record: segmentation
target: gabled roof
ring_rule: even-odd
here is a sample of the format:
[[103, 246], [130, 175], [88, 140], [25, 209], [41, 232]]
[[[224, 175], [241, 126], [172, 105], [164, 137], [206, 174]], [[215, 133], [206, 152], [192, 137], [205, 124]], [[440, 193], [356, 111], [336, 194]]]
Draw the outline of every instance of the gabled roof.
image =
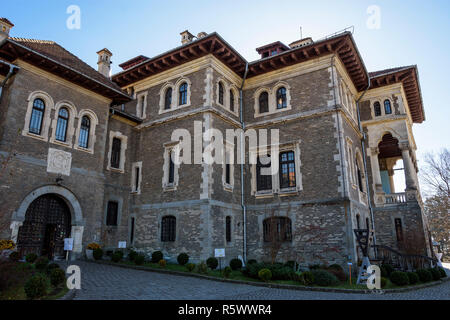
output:
[[370, 88], [372, 89], [397, 83], [402, 83], [412, 118], [415, 123], [422, 123], [425, 119], [425, 114], [423, 106], [423, 102], [421, 92], [418, 72], [416, 64], [411, 66], [406, 66], [387, 69], [382, 70], [369, 73], [371, 82]]
[[130, 101], [130, 97], [115, 83], [97, 71], [55, 42], [52, 41], [9, 37], [2, 45], [0, 49], [0, 57], [11, 62], [17, 59], [20, 59], [46, 71], [57, 75], [71, 82], [118, 102]]

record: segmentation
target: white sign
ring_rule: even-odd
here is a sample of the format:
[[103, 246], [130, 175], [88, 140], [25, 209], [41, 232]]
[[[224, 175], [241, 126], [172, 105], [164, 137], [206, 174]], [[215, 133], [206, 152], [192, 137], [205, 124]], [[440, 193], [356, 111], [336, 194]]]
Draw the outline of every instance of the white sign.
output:
[[126, 248], [126, 241], [119, 241], [118, 244], [118, 248]]
[[73, 249], [73, 238], [65, 238], [64, 241], [64, 250], [67, 251], [72, 251]]
[[223, 248], [219, 248], [221, 249], [215, 249], [215, 257], [217, 258], [221, 258], [225, 257], [225, 249]]
[[352, 262], [348, 262], [348, 265], [351, 266], [352, 266]]
[[58, 149], [49, 148], [48, 152], [47, 167], [47, 172], [65, 175], [70, 176], [72, 156], [70, 152], [66, 152]]

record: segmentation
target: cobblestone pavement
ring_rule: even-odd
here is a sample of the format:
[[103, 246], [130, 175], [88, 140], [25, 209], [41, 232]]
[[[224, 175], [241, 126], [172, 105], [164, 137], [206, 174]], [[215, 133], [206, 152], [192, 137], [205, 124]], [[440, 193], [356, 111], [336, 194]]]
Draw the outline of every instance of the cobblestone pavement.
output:
[[450, 300], [450, 280], [440, 285], [409, 292], [389, 294], [356, 294], [321, 292], [268, 288], [239, 284], [235, 284], [174, 275], [123, 268], [80, 261], [74, 263], [80, 266], [82, 276], [81, 289], [76, 292], [75, 299], [82, 300], [123, 300], [127, 299], [140, 300], [156, 300], [160, 299], [177, 300], [205, 300], [209, 299], [226, 300], [328, 300], [358, 300], [385, 299], [389, 300], [422, 299], [432, 300], [443, 299]]

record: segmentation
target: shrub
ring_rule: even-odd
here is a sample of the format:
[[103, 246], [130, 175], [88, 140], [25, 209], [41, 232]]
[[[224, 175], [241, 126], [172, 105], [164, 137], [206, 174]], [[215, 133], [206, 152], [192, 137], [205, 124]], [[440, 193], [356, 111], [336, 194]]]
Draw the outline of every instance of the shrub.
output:
[[118, 251], [114, 252], [111, 258], [112, 261], [117, 263], [117, 262], [121, 261], [122, 257], [123, 257], [123, 253], [122, 253]]
[[272, 274], [272, 279], [275, 280], [291, 280], [295, 279], [295, 273], [293, 269], [293, 268], [285, 266], [275, 264], [270, 266], [268, 269], [271, 270]]
[[409, 284], [409, 278], [407, 274], [407, 273], [400, 271], [395, 271], [391, 273], [390, 278], [391, 282], [399, 286], [404, 286]]
[[59, 268], [55, 269], [52, 269], [50, 273], [50, 281], [52, 285], [56, 287], [63, 283], [66, 279], [65, 272], [61, 269]]
[[223, 275], [225, 278], [229, 278], [230, 274], [231, 274], [232, 270], [229, 266], [226, 266], [223, 271]]
[[197, 272], [203, 274], [208, 274], [208, 267], [206, 263], [204, 262], [202, 262], [197, 265]]
[[438, 267], [438, 269], [440, 273], [441, 278], [443, 278], [447, 277], [447, 275], [444, 268], [440, 267]]
[[381, 288], [385, 288], [387, 286], [387, 282], [388, 282], [387, 278], [383, 277], [381, 277], [380, 280], [380, 284]]
[[165, 268], [167, 264], [166, 260], [162, 259], [158, 262], [158, 263], [161, 268]]
[[314, 283], [314, 277], [312, 272], [310, 271], [307, 271], [300, 273], [298, 280], [298, 281], [304, 285], [310, 285]]
[[382, 264], [382, 266], [381, 267], [385, 269], [386, 273], [386, 276], [389, 277], [390, 277], [391, 273], [395, 271], [394, 270], [393, 266], [392, 266], [389, 264]]
[[3, 239], [5, 240], [0, 240], [0, 251], [5, 250], [14, 250], [15, 248], [15, 244], [13, 240], [9, 240]]
[[180, 253], [177, 258], [177, 262], [181, 265], [186, 265], [188, 263], [189, 259], [189, 257], [187, 253]]
[[96, 243], [92, 242], [94, 243], [90, 243], [87, 245], [87, 249], [90, 250], [94, 250], [99, 249], [102, 247], [97, 243]]
[[34, 263], [34, 261], [38, 258], [36, 254], [34, 253], [31, 253], [27, 254], [25, 258], [26, 262], [30, 263]]
[[41, 271], [45, 270], [49, 263], [49, 259], [43, 255], [35, 260], [35, 266], [37, 270]]
[[388, 277], [388, 273], [386, 269], [387, 268], [385, 268], [382, 266], [380, 266], [380, 270], [382, 278], [383, 277]]
[[145, 260], [145, 256], [142, 254], [137, 254], [134, 259], [134, 263], [137, 265], [141, 265], [143, 264]]
[[206, 262], [207, 266], [213, 270], [215, 270], [216, 269], [218, 265], [218, 261], [217, 258], [213, 257], [209, 257], [211, 258], [208, 258]]
[[415, 283], [419, 282], [419, 277], [417, 273], [413, 272], [408, 272], [407, 274], [409, 281], [410, 284], [417, 284]]
[[426, 269], [420, 269], [416, 270], [416, 272], [418, 275], [421, 282], [427, 282], [432, 281], [433, 277], [430, 271]]
[[240, 259], [235, 258], [230, 261], [230, 266], [232, 270], [237, 270], [242, 268], [242, 263]]
[[314, 283], [320, 286], [330, 286], [339, 284], [339, 281], [337, 277], [329, 272], [328, 271], [319, 269], [320, 270], [313, 270], [311, 271], [314, 278]]
[[18, 252], [14, 251], [15, 252], [10, 253], [9, 258], [11, 261], [16, 262], [19, 260], [20, 260], [20, 256]]
[[95, 260], [101, 260], [103, 255], [103, 250], [100, 248], [98, 248], [93, 250], [93, 256]]
[[341, 265], [335, 264], [333, 264], [329, 266], [328, 269], [331, 270], [344, 271]]
[[196, 265], [192, 263], [188, 263], [187, 265], [186, 263], [186, 268], [187, 268], [189, 272], [191, 272], [195, 269]]
[[315, 265], [310, 265], [308, 266], [309, 270], [327, 269], [327, 266], [326, 265], [314, 264]]
[[28, 299], [35, 299], [40, 298], [46, 295], [48, 286], [48, 279], [43, 275], [44, 274], [38, 273], [34, 275], [27, 281], [26, 282], [24, 286], [24, 290]]
[[265, 268], [263, 269], [261, 269], [258, 273], [258, 277], [262, 280], [266, 282], [270, 280], [272, 277], [272, 273], [269, 269]]
[[136, 251], [132, 250], [130, 250], [130, 252], [128, 254], [128, 260], [130, 261], [134, 261], [136, 258], [138, 254]]
[[51, 270], [57, 269], [61, 269], [59, 265], [55, 263], [50, 263], [49, 265], [48, 263], [46, 270], [48, 275], [49, 274], [53, 271]]
[[329, 268], [327, 271], [334, 275], [341, 282], [343, 282], [347, 280], [347, 275], [342, 269], [341, 267], [341, 270], [338, 270], [333, 268]]
[[430, 271], [432, 275], [432, 279], [436, 281], [436, 280], [440, 280], [441, 276], [441, 275], [440, 271], [436, 268], [429, 268], [428, 270]]
[[291, 268], [293, 271], [296, 265], [296, 261], [289, 260], [291, 261], [287, 261], [285, 264], [285, 266]]
[[151, 260], [153, 263], [157, 263], [161, 260], [163, 259], [163, 253], [160, 251], [156, 251], [152, 253], [152, 257]]
[[253, 259], [251, 259], [247, 261], [247, 265], [252, 264], [256, 264], [257, 262], [257, 260]]

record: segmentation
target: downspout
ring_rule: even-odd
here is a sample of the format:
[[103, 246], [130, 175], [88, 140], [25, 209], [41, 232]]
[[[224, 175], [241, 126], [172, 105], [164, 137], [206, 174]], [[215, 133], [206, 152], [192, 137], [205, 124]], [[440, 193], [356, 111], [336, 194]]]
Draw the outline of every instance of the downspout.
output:
[[245, 81], [247, 76], [248, 70], [248, 62], [246, 62], [245, 71], [241, 86], [239, 90], [240, 102], [240, 123], [242, 128], [240, 138], [241, 148], [240, 157], [240, 171], [241, 193], [241, 205], [243, 213], [243, 259], [246, 264], [247, 260], [247, 230], [246, 226], [247, 222], [247, 209], [245, 204], [244, 193], [244, 169], [245, 153], [245, 149], [243, 148], [245, 140], [244, 129], [245, 131], [245, 124], [243, 116], [243, 89]]
[[[376, 245], [376, 241], [375, 226], [373, 210], [371, 199], [372, 199], [371, 192], [369, 186], [366, 155], [365, 145], [366, 139], [366, 135], [363, 131], [360, 116], [360, 105], [359, 103], [371, 86], [370, 78], [368, 75], [368, 82], [367, 87], [362, 94], [356, 101], [358, 121], [358, 126], [360, 131], [362, 135], [361, 143], [363, 163], [364, 167], [365, 174], [366, 186], [368, 200], [368, 204], [371, 218], [373, 235], [373, 244]], [[377, 252], [378, 251], [374, 250], [375, 258], [377, 257]]]
[[19, 70], [20, 69], [19, 67], [9, 63], [2, 60], [0, 60], [0, 64], [1, 63], [9, 65], [9, 71], [7, 75], [3, 81], [1, 82], [0, 87], [0, 102], [1, 100], [3, 89], [6, 83], [10, 77], [14, 74], [15, 70]]

